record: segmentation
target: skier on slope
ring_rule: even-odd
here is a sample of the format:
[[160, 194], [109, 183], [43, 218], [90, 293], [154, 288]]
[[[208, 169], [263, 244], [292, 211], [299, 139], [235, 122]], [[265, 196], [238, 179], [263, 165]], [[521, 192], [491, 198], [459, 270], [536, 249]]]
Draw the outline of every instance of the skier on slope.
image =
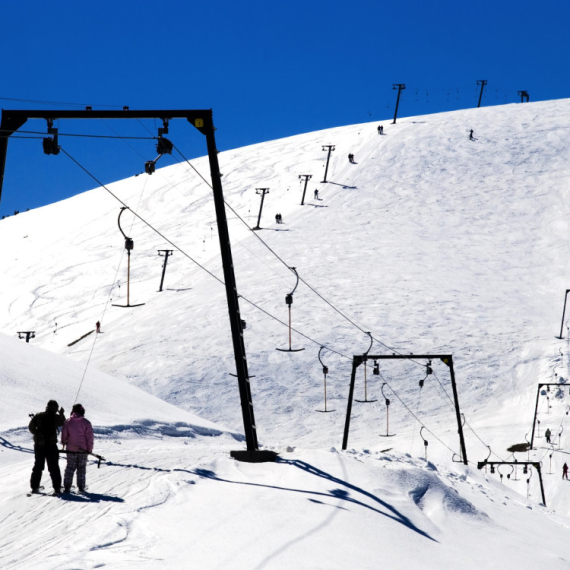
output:
[[314, 199], [319, 199], [319, 193], [318, 189], [315, 189], [314, 192]]
[[98, 320], [96, 323], [96, 333], [100, 333], [100, 323]]
[[354, 163], [354, 156], [351, 152], [350, 154], [349, 152], [348, 157], [350, 163]]
[[547, 429], [545, 433], [546, 442], [549, 444], [552, 442], [550, 440], [551, 436], [551, 430], [549, 429]]
[[58, 429], [65, 423], [64, 409], [59, 407], [58, 403], [54, 400], [50, 400], [47, 405], [45, 411], [35, 414], [32, 418], [29, 424], [29, 430], [34, 436], [34, 450], [35, 460], [30, 481], [30, 485], [33, 493], [38, 493], [39, 491], [42, 474], [46, 461], [48, 467], [53, 487], [55, 493], [59, 494], [61, 491], [61, 474], [59, 466], [59, 453], [57, 445]]
[[473, 132], [474, 133], [473, 129], [472, 128], [470, 131], [469, 140], [474, 140]]
[[81, 404], [75, 404], [72, 409], [72, 413], [69, 419], [65, 422], [62, 433], [62, 443], [64, 450], [67, 445], [67, 466], [64, 475], [64, 489], [66, 493], [70, 492], [74, 474], [77, 470], [77, 485], [80, 492], [84, 492], [86, 485], [86, 474], [87, 458], [88, 454], [92, 452], [94, 439], [92, 424], [84, 417], [85, 410]]
[[568, 467], [567, 463], [564, 463], [563, 468], [562, 478], [568, 480]]

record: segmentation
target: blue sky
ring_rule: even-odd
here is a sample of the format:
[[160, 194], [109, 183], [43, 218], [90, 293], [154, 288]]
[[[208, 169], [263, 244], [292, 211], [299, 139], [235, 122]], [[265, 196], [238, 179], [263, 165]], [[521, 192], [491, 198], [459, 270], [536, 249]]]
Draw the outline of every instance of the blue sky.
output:
[[[213, 108], [219, 151], [324, 128], [369, 121], [386, 121], [393, 116], [396, 96], [392, 83], [406, 83], [398, 116], [409, 116], [477, 106], [477, 79], [488, 79], [483, 106], [518, 102], [517, 90], [528, 89], [532, 101], [564, 98], [570, 95], [568, 28], [570, 20], [570, 3], [560, 0], [479, 2], [407, 0], [387, 3], [365, 0], [342, 2], [337, 0], [218, 2], [102, 0], [96, 3], [23, 1], [2, 3], [0, 106], [6, 109], [77, 108], [70, 105], [41, 104], [10, 99], [19, 99], [97, 105], [129, 105], [132, 109], [171, 108]], [[95, 183], [64, 155], [43, 156], [40, 140], [10, 139], [0, 214], [4, 215], [53, 202], [94, 187]], [[59, 141], [64, 148], [105, 183], [141, 172], [145, 161], [157, 156], [152, 140], [129, 141], [67, 137]], [[62, 133], [150, 136], [159, 125], [129, 121], [95, 123], [91, 121], [63, 121], [58, 125]], [[189, 158], [206, 154], [204, 138], [182, 121], [172, 123], [169, 138]], [[22, 129], [45, 132], [45, 122], [29, 121]], [[158, 164], [167, 164], [180, 157], [165, 157]]]

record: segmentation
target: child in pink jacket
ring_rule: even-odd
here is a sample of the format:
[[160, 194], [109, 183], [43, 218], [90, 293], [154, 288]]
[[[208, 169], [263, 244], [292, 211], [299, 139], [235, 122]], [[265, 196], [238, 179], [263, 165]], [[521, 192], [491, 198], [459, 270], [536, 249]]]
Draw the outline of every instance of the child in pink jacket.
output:
[[75, 471], [77, 471], [77, 485], [80, 492], [84, 492], [86, 483], [86, 470], [88, 453], [92, 453], [94, 436], [92, 425], [84, 416], [85, 410], [81, 404], [75, 404], [72, 409], [72, 413], [69, 419], [64, 423], [62, 434], [62, 445], [69, 452], [67, 455], [67, 465], [64, 476], [64, 491], [69, 493]]

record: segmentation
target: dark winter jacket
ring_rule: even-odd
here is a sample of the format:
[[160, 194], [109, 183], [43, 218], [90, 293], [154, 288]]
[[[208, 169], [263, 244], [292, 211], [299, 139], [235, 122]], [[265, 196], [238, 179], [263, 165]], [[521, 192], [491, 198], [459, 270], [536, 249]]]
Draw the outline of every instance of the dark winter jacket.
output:
[[29, 424], [29, 430], [34, 436], [34, 444], [37, 446], [57, 445], [58, 437], [58, 428], [63, 426], [66, 417], [62, 414], [45, 411], [34, 415]]
[[70, 418], [65, 422], [62, 433], [62, 444], [67, 447], [68, 451], [77, 452], [83, 451], [92, 452], [93, 448], [94, 438], [92, 425], [87, 419], [80, 415], [72, 414]]

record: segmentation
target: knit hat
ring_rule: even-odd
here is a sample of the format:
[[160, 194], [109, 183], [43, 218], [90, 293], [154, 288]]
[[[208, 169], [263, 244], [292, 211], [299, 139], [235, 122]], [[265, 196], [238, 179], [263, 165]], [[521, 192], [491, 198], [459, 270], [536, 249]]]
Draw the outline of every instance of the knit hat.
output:
[[77, 403], [72, 408], [72, 413], [73, 413], [80, 416], [84, 416], [85, 413], [85, 409], [84, 408], [81, 404]]

